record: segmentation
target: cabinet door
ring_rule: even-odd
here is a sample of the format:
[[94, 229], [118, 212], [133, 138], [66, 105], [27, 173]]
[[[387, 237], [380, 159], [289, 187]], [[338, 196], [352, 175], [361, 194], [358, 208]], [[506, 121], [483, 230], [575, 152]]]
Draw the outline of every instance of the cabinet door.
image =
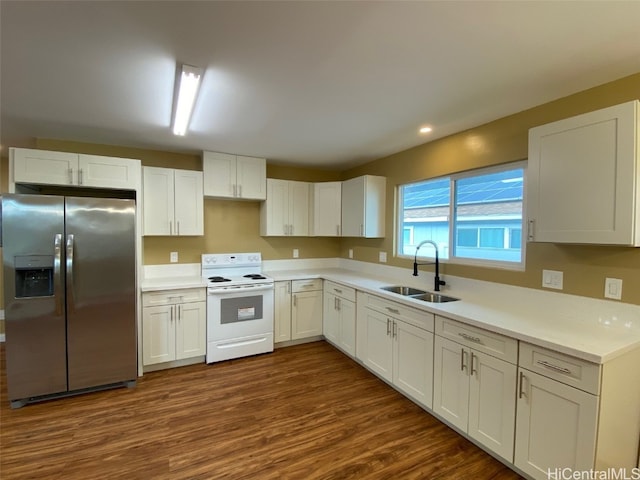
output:
[[470, 369], [469, 413], [468, 430], [469, 436], [475, 439], [509, 462], [513, 462], [515, 423], [516, 366], [512, 364], [477, 351], [471, 350]]
[[340, 298], [338, 298], [339, 318], [339, 323], [338, 344], [343, 351], [353, 357], [355, 356], [356, 344], [356, 304], [354, 302]]
[[526, 370], [520, 369], [518, 404], [517, 408], [515, 454], [514, 465], [535, 479], [547, 480], [548, 470], [567, 468], [577, 472], [594, 468], [594, 462], [597, 420], [598, 397]]
[[291, 282], [287, 281], [283, 281], [279, 282], [275, 282], [274, 299], [274, 342], [276, 343], [291, 340]]
[[339, 311], [338, 304], [339, 298], [335, 295], [326, 291], [324, 293], [323, 324], [323, 334], [326, 339], [335, 345], [339, 344], [340, 324]]
[[309, 236], [309, 218], [310, 214], [309, 209], [310, 183], [306, 182], [291, 181], [289, 184], [289, 223], [291, 226], [290, 235], [299, 236]]
[[266, 200], [266, 159], [252, 157], [236, 156], [237, 196], [244, 199], [262, 200]]
[[365, 220], [364, 216], [365, 212], [364, 207], [365, 190], [364, 177], [357, 177], [352, 179], [342, 182], [341, 217], [341, 222], [342, 236], [349, 237], [360, 237], [364, 236], [364, 226]]
[[313, 224], [311, 234], [315, 236], [340, 236], [341, 216], [342, 201], [341, 200], [341, 182], [322, 182], [313, 184]]
[[365, 336], [362, 355], [362, 360], [367, 367], [388, 381], [392, 381], [393, 377], [393, 346], [391, 333], [392, 329], [392, 322], [390, 318], [378, 312], [368, 309], [364, 309], [364, 319], [365, 325], [364, 332]]
[[224, 198], [234, 198], [236, 191], [236, 156], [230, 154], [215, 152], [203, 152], [204, 195], [213, 197]]
[[177, 360], [205, 355], [206, 347], [206, 302], [180, 303], [175, 306], [177, 314], [176, 329], [176, 358]]
[[202, 179], [202, 172], [182, 170], [175, 170], [175, 223], [174, 234], [184, 236], [204, 234], [204, 221]]
[[147, 307], [143, 309], [143, 365], [149, 365], [171, 361], [176, 359], [175, 316], [175, 305]]
[[[529, 133], [529, 142], [527, 206], [529, 218], [533, 221], [533, 240], [541, 242], [615, 244], [634, 245], [634, 212], [639, 202], [637, 195], [637, 117], [640, 110], [638, 100], [620, 105], [588, 113], [531, 129]], [[640, 244], [640, 238], [636, 238], [635, 243]]]
[[434, 343], [434, 376], [433, 399], [433, 411], [463, 431], [467, 431], [469, 404], [469, 381], [468, 374], [469, 352], [460, 345], [436, 335]]
[[143, 234], [148, 236], [153, 235], [172, 235], [174, 228], [174, 174], [172, 169], [153, 167], [143, 167]]
[[393, 374], [393, 383], [402, 391], [422, 404], [430, 408], [432, 404], [433, 372], [433, 334], [402, 321], [395, 320], [393, 325], [394, 347]]
[[311, 291], [307, 292], [302, 292], [293, 294], [292, 309], [292, 339], [298, 339], [320, 335], [322, 335], [322, 312], [323, 308], [322, 297], [322, 291]]
[[13, 172], [14, 182], [19, 183], [28, 183], [62, 185], [75, 185], [77, 181], [78, 161], [78, 155], [73, 153], [59, 152], [32, 149], [12, 148], [13, 156]]
[[80, 154], [79, 157], [78, 184], [91, 187], [108, 188], [132, 190], [138, 189], [140, 185], [141, 171], [141, 164], [140, 160]]
[[289, 234], [289, 189], [288, 182], [284, 180], [267, 179], [267, 200], [261, 204], [261, 235], [266, 236], [285, 236]]

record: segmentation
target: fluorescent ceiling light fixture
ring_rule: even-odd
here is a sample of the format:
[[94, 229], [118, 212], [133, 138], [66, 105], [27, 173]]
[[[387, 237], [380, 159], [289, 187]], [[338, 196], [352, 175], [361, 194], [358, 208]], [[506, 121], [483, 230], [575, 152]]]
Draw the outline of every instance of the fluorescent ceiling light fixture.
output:
[[182, 136], [186, 134], [187, 129], [198, 92], [203, 71], [202, 69], [187, 65], [183, 65], [179, 84], [178, 97], [175, 110], [175, 115], [173, 125], [173, 134]]
[[425, 127], [421, 127], [419, 130], [420, 133], [428, 133], [432, 131], [432, 128], [428, 126], [423, 126]]

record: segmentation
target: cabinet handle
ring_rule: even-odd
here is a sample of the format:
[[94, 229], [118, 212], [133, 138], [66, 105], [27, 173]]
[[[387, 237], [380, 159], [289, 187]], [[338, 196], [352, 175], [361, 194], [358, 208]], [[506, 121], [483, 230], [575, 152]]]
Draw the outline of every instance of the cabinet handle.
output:
[[528, 221], [528, 239], [529, 241], [533, 241], [535, 236], [534, 232], [535, 228], [535, 220], [532, 219]]
[[180, 235], [180, 225], [179, 221], [176, 221], [177, 227], [177, 235]]
[[173, 235], [173, 227], [171, 219], [169, 222], [169, 235]]
[[336, 298], [337, 304], [337, 310], [340, 311], [341, 309], [341, 300], [340, 298]]
[[571, 370], [566, 368], [555, 365], [550, 363], [546, 361], [540, 361], [540, 360], [536, 362], [536, 363], [542, 366], [555, 371], [566, 374], [570, 375], [572, 374]]
[[483, 343], [481, 339], [478, 337], [474, 337], [464, 333], [458, 333], [458, 335], [465, 339], [474, 343], [482, 344]]
[[474, 372], [475, 372], [477, 376], [477, 369], [474, 368], [474, 360], [476, 356], [472, 351], [471, 354], [471, 362], [470, 375], [473, 376]]
[[387, 318], [387, 336], [391, 335], [390, 334], [390, 320], [391, 319]]
[[520, 372], [519, 381], [519, 390], [518, 397], [520, 400], [523, 396], [527, 396], [524, 393], [523, 386], [524, 378], [524, 374], [521, 370]]
[[360, 226], [360, 236], [364, 237], [364, 226], [362, 223]]
[[465, 359], [466, 355], [467, 357], [467, 352], [466, 352], [463, 347], [461, 350], [461, 357], [460, 355], [461, 361], [461, 366], [460, 364], [461, 371], [465, 371], [463, 370], [467, 367]]
[[297, 306], [297, 295], [294, 294], [293, 297], [293, 305], [294, 307]]
[[68, 170], [69, 184], [73, 184], [73, 170], [72, 168], [68, 168]]
[[392, 313], [400, 315], [398, 314], [400, 314], [399, 310], [398, 310], [394, 308], [389, 307], [385, 307], [388, 311]]
[[170, 322], [173, 322], [174, 320], [174, 306], [171, 306], [170, 309]]
[[242, 185], [238, 185], [238, 197], [242, 198]]
[[334, 288], [334, 290], [335, 292], [340, 294], [343, 293], [341, 289]]
[[337, 297], [335, 298], [334, 299], [334, 310], [338, 310], [338, 308], [337, 301], [338, 301]]
[[393, 324], [393, 337], [396, 338], [397, 338], [397, 322], [394, 321]]
[[78, 184], [81, 185], [83, 184], [83, 170], [81, 167], [78, 171]]
[[289, 282], [288, 281], [286, 285], [287, 287], [287, 294], [291, 294], [291, 283]]

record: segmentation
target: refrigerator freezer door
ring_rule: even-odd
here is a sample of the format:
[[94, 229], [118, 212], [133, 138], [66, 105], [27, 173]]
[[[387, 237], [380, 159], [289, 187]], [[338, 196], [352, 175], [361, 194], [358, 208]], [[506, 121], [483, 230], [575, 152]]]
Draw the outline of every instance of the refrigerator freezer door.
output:
[[[3, 256], [6, 340], [6, 359], [8, 396], [10, 401], [67, 391], [66, 351], [64, 297], [61, 266], [62, 255], [62, 236], [64, 232], [64, 197], [32, 195], [4, 195], [2, 200], [3, 216]], [[52, 280], [53, 286], [42, 284]]]
[[74, 390], [116, 383], [135, 379], [137, 373], [135, 306], [135, 205], [133, 200], [66, 197], [66, 236], [67, 336], [69, 389]]

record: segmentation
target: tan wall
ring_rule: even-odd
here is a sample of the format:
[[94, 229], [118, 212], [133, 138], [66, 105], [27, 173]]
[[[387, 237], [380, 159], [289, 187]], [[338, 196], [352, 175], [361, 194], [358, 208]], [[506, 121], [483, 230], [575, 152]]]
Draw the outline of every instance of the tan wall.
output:
[[[346, 257], [349, 248], [354, 249], [354, 259], [377, 263], [379, 250], [388, 252], [389, 264], [410, 269], [412, 261], [394, 257], [394, 197], [397, 185], [481, 167], [525, 159], [527, 155], [528, 129], [534, 126], [631, 100], [640, 98], [640, 73], [500, 119], [496, 121], [383, 158], [343, 173], [343, 179], [365, 174], [387, 176], [386, 239], [344, 239], [341, 243], [341, 256]], [[540, 289], [543, 268], [564, 271], [564, 293], [603, 298], [605, 276], [623, 279], [623, 302], [640, 304], [640, 248], [566, 245], [528, 243], [526, 254], [526, 270], [522, 272], [448, 264], [444, 264], [442, 273], [465, 277]], [[431, 280], [425, 275], [425, 285]]]

